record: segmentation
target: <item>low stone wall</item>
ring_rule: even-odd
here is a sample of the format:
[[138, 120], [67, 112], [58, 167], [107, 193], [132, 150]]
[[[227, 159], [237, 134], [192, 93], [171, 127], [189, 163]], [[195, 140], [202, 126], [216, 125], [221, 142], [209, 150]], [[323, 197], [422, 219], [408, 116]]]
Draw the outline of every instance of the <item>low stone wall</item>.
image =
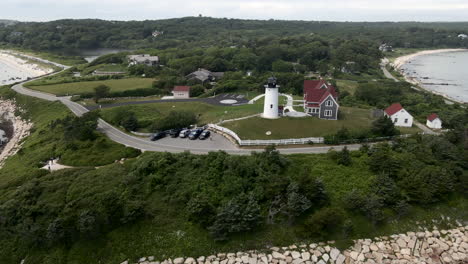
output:
[[[425, 263], [429, 264], [434, 263], [446, 264], [451, 263], [468, 263], [468, 226], [449, 230], [439, 230], [420, 232], [410, 232], [403, 234], [379, 237], [374, 239], [364, 239], [354, 240], [355, 244], [347, 250], [342, 251], [333, 246], [334, 242], [305, 245], [295, 245], [280, 248], [273, 247], [264, 252], [256, 251], [229, 253], [222, 253], [205, 257], [192, 258], [192, 257], [169, 259], [157, 262], [153, 256], [140, 258], [138, 264], [267, 264], [271, 263], [276, 264], [325, 264], [329, 263], [338, 264], [353, 264], [361, 263], [365, 264], [384, 263], [400, 264]], [[129, 264], [128, 260], [120, 264]]]

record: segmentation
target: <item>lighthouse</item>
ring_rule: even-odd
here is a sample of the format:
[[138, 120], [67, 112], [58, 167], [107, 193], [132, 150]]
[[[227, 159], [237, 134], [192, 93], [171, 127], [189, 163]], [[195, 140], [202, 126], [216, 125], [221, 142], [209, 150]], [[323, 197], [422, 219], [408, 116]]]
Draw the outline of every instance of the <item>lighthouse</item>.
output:
[[264, 118], [271, 119], [275, 119], [279, 117], [278, 110], [278, 102], [279, 90], [278, 92], [279, 87], [276, 83], [277, 79], [273, 77], [269, 77], [271, 78], [268, 78], [268, 82], [265, 86], [265, 94], [264, 109], [262, 117]]

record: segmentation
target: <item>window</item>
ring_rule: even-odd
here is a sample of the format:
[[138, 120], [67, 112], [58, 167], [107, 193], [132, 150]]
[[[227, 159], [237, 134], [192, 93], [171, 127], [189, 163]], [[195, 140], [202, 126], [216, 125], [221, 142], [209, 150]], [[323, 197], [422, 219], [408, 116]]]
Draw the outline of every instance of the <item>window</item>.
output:
[[271, 110], [273, 108], [273, 104], [271, 104], [270, 106]]
[[308, 108], [308, 113], [312, 113], [313, 108], [312, 110], [312, 108]]
[[398, 118], [394, 118], [394, 121], [392, 122], [397, 123], [398, 122]]
[[333, 102], [331, 100], [327, 100], [329, 101], [326, 101], [326, 106], [333, 106]]
[[332, 115], [332, 110], [325, 110], [324, 115], [324, 116], [329, 117], [333, 116]]
[[319, 108], [313, 108], [313, 113], [319, 113]]
[[408, 123], [408, 119], [405, 119], [404, 122], [406, 125]]

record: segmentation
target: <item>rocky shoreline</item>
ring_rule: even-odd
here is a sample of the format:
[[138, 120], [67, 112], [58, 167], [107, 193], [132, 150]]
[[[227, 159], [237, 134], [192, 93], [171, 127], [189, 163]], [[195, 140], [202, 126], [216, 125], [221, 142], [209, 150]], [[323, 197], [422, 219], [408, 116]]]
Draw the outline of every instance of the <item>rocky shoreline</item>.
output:
[[[404, 77], [406, 81], [414, 85], [419, 87], [424, 90], [430, 92], [434, 94], [439, 95], [450, 101], [456, 102], [461, 104], [465, 104], [466, 102], [458, 100], [443, 93], [428, 89], [425, 88], [424, 85], [429, 85], [421, 80], [415, 77], [411, 76], [411, 74], [402, 69], [402, 65], [409, 63], [418, 56], [442, 53], [457, 52], [467, 52], [468, 49], [439, 49], [435, 50], [426, 50], [407, 55], [396, 58], [390, 65]], [[441, 84], [444, 85], [450, 85], [448, 84]], [[435, 84], [428, 84], [433, 85]]]
[[0, 98], [0, 114], [2, 118], [6, 124], [6, 130], [4, 129], [9, 139], [8, 143], [4, 145], [0, 151], [0, 168], [2, 168], [6, 159], [11, 156], [15, 155], [21, 147], [23, 142], [23, 139], [28, 136], [33, 125], [30, 121], [22, 119], [20, 116], [16, 116], [15, 113], [22, 113], [25, 111], [17, 106], [15, 100], [6, 100]]
[[[231, 253], [221, 253], [214, 255], [195, 258], [191, 257], [183, 257], [156, 261], [154, 256], [140, 258], [137, 264], [271, 264], [325, 264], [329, 263], [338, 264], [356, 264], [360, 263], [367, 264], [390, 263], [401, 264], [424, 263], [429, 264], [468, 263], [468, 226], [447, 230], [438, 230], [419, 232], [409, 232], [402, 234], [378, 237], [373, 239], [364, 239], [354, 240], [354, 245], [346, 250], [338, 250], [332, 240], [326, 243], [293, 245], [288, 247], [273, 247], [264, 252], [254, 251]], [[120, 264], [127, 264], [132, 263], [127, 260]]]

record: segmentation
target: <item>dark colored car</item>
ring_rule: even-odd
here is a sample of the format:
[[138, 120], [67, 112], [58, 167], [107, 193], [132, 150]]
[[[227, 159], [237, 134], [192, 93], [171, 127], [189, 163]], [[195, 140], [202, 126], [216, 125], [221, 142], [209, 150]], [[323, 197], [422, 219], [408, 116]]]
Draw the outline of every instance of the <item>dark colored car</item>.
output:
[[189, 136], [190, 132], [190, 130], [188, 129], [184, 129], [179, 133], [179, 137], [182, 138], [187, 138]]
[[183, 130], [181, 129], [171, 129], [170, 131], [169, 129], [168, 135], [169, 133], [170, 137], [174, 138], [178, 137], [180, 133]]
[[192, 131], [191, 129], [189, 136], [188, 136], [190, 140], [194, 140], [198, 138], [203, 131], [203, 129], [193, 129]]
[[204, 131], [200, 134], [199, 139], [202, 140], [206, 139], [210, 137], [210, 131], [206, 130]]
[[164, 130], [163, 132], [159, 132], [152, 134], [150, 138], [152, 140], [150, 141], [155, 141], [160, 139], [166, 137], [166, 133]]

